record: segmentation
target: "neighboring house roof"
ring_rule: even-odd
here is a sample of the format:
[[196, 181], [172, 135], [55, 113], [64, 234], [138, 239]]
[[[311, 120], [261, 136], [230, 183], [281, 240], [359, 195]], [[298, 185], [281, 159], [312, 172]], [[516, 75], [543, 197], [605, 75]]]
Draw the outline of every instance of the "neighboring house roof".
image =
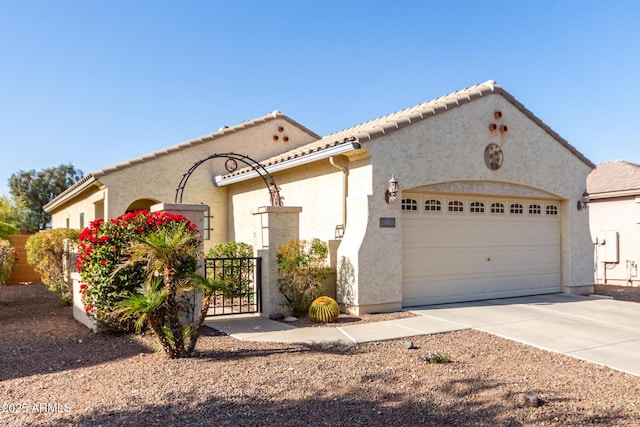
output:
[[321, 137], [277, 110], [269, 114], [252, 120], [246, 121], [231, 127], [226, 126], [213, 133], [200, 137], [132, 159], [92, 172], [88, 174], [63, 192], [43, 207], [46, 212], [50, 212], [54, 209], [93, 185], [99, 185], [99, 179], [104, 176], [139, 164], [165, 156], [184, 149], [207, 143], [233, 133], [240, 132], [248, 128], [254, 127], [276, 119], [282, 119], [289, 122], [314, 138], [320, 139]]
[[612, 161], [614, 162], [599, 163], [587, 178], [587, 191], [592, 199], [618, 197], [633, 195], [640, 195], [640, 165], [622, 160]]
[[[594, 164], [525, 107], [493, 80], [463, 89], [418, 105], [393, 113], [326, 136], [319, 140], [265, 160], [261, 162], [269, 172], [280, 170], [309, 162], [304, 156], [314, 155], [315, 159], [322, 157], [321, 152], [326, 150], [325, 158], [334, 155], [342, 145], [344, 151], [360, 148], [360, 144], [373, 140], [408, 126], [450, 110], [479, 98], [493, 94], [500, 94], [589, 167], [594, 168]], [[232, 173], [214, 178], [217, 185], [226, 185], [254, 177], [258, 174], [251, 168], [243, 168]]]

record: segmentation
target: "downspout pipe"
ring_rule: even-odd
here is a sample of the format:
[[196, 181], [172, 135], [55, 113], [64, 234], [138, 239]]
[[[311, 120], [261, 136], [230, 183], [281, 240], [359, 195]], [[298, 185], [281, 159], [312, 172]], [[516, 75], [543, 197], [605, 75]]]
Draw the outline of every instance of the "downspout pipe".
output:
[[343, 226], [346, 231], [347, 225], [347, 208], [348, 186], [348, 181], [349, 171], [345, 164], [343, 165], [336, 163], [336, 156], [330, 156], [329, 159], [330, 164], [343, 172], [343, 189], [342, 210]]

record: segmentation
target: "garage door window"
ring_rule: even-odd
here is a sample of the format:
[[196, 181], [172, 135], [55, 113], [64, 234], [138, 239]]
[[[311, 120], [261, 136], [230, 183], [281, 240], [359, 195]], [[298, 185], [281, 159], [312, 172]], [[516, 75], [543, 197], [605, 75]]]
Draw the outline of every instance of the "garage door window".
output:
[[417, 201], [413, 199], [402, 199], [402, 210], [405, 211], [417, 211]]
[[426, 200], [424, 205], [426, 213], [427, 212], [440, 212], [441, 210], [441, 202], [437, 200], [432, 199], [430, 200]]
[[528, 213], [531, 215], [540, 215], [541, 213], [541, 209], [540, 205], [534, 204], [530, 205], [529, 204], [529, 208]]
[[505, 212], [505, 208], [504, 204], [496, 202], [491, 204], [491, 211], [489, 211], [493, 214], [504, 214]]
[[510, 213], [518, 215], [519, 214], [523, 214], [524, 210], [523, 209], [523, 205], [518, 203], [515, 203], [510, 205]]
[[546, 215], [558, 215], [558, 207], [554, 205], [547, 205], [546, 208]]
[[451, 212], [464, 212], [464, 203], [461, 201], [456, 201], [458, 200], [454, 201], [450, 201], [448, 204], [448, 211]]
[[470, 212], [473, 213], [483, 213], [485, 212], [485, 208], [484, 203], [480, 202], [472, 202], [470, 205]]

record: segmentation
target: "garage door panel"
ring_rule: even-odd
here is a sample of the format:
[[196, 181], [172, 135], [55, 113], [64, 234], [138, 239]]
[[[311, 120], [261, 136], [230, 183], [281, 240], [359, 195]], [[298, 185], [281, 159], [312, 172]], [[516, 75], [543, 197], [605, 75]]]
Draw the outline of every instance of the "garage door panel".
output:
[[508, 277], [504, 276], [494, 275], [491, 279], [489, 284], [490, 284], [488, 291], [492, 297], [495, 297], [495, 294], [501, 295], [508, 291]]
[[450, 279], [445, 282], [441, 282], [445, 290], [445, 295], [451, 297], [461, 297], [466, 296], [467, 290], [466, 280], [462, 279]]
[[466, 286], [467, 284], [467, 291], [469, 296], [474, 298], [477, 297], [481, 297], [487, 294], [488, 290], [488, 277], [470, 277], [467, 281]]
[[[487, 208], [497, 201], [508, 207], [510, 203], [509, 199], [473, 197], [473, 201], [482, 201], [487, 209], [480, 212], [469, 212], [470, 201], [461, 196], [450, 196], [454, 199], [462, 200], [465, 206], [465, 212], [426, 212], [414, 211], [403, 215], [403, 298], [405, 306], [513, 296], [560, 291], [560, 223], [557, 209], [554, 215], [536, 214], [528, 215], [528, 201], [517, 201], [524, 206], [522, 214], [510, 215], [507, 208], [503, 214], [492, 215]], [[424, 199], [441, 198], [443, 207], [447, 206], [444, 195], [423, 195]], [[552, 201], [537, 201], [540, 206], [557, 203]]]

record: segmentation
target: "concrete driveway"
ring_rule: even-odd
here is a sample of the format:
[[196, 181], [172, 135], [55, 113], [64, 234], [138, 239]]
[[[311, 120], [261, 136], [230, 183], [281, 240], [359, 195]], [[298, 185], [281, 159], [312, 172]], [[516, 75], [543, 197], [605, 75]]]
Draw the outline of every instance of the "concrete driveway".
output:
[[640, 376], [640, 304], [595, 297], [572, 296], [564, 294], [545, 295], [411, 308], [410, 311], [440, 322], [444, 321], [475, 329], [551, 351], [557, 352], [629, 373]]

